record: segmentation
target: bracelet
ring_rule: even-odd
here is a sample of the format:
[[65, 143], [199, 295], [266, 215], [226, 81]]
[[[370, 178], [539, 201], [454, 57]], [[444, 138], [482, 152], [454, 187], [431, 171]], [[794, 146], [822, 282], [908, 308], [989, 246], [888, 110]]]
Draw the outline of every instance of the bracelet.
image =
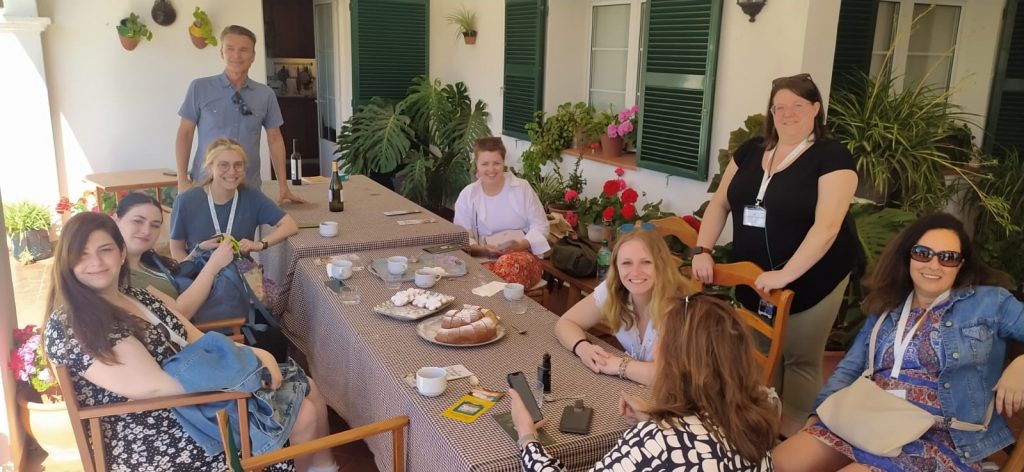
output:
[[629, 357], [623, 357], [618, 368], [618, 376], [622, 379], [628, 380], [626, 373], [627, 366], [632, 359]]
[[571, 350], [573, 354], [579, 357], [579, 356], [576, 352], [576, 350], [579, 344], [583, 342], [588, 342], [589, 344], [589, 340], [585, 337], [585, 338], [578, 340], [573, 346]]
[[517, 443], [521, 449], [525, 449], [526, 445], [533, 442], [539, 442], [538, 438], [536, 433], [529, 433], [519, 437]]

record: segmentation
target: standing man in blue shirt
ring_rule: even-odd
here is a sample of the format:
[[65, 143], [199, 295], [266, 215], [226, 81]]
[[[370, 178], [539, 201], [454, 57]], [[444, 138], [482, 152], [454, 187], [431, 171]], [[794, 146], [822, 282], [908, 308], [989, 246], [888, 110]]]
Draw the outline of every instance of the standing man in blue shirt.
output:
[[[246, 172], [246, 185], [258, 191], [261, 187], [260, 164], [259, 156], [261, 128], [266, 129], [272, 164], [279, 186], [278, 205], [288, 201], [299, 203], [306, 201], [290, 191], [285, 176], [285, 144], [280, 128], [284, 121], [273, 90], [266, 85], [249, 79], [248, 72], [255, 58], [256, 35], [243, 26], [232, 25], [225, 28], [221, 34], [221, 56], [225, 64], [224, 73], [197, 79], [190, 84], [184, 101], [178, 113], [181, 118], [176, 138], [175, 149], [179, 194], [206, 178], [206, 172], [203, 168], [204, 154], [209, 143], [218, 138], [225, 137], [234, 139], [240, 143], [249, 157]], [[189, 168], [189, 154], [197, 127], [199, 132], [197, 150]]]

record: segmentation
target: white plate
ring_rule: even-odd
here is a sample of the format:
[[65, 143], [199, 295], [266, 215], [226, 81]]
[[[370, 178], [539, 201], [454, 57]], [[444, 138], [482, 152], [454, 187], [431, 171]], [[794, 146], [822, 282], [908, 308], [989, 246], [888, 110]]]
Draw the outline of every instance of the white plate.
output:
[[447, 298], [446, 302], [436, 309], [432, 310], [415, 306], [411, 303], [401, 306], [397, 306], [388, 300], [374, 307], [374, 311], [380, 314], [397, 319], [405, 321], [415, 321], [442, 311], [449, 307], [455, 299], [454, 297], [434, 292]]
[[489, 340], [481, 343], [471, 344], [453, 344], [440, 342], [435, 339], [437, 333], [440, 329], [444, 316], [437, 316], [420, 322], [417, 326], [417, 332], [420, 337], [430, 342], [441, 345], [453, 347], [470, 347], [486, 345], [497, 341], [504, 337], [506, 331], [500, 320], [496, 326], [496, 336]]

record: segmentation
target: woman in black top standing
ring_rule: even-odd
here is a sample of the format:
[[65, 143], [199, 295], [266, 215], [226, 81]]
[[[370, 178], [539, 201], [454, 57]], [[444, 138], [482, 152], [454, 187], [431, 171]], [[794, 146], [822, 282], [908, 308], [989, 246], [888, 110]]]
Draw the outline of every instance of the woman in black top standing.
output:
[[[821, 360], [827, 338], [840, 306], [854, 261], [856, 235], [845, 229], [844, 221], [858, 182], [854, 159], [844, 145], [835, 140], [825, 125], [820, 93], [808, 73], [774, 80], [772, 84], [764, 136], [753, 138], [739, 147], [724, 173], [722, 182], [707, 208], [699, 236], [697, 253], [693, 258], [693, 272], [700, 281], [712, 282], [714, 266], [709, 250], [719, 238], [728, 216], [732, 216], [735, 261], [752, 261], [766, 271], [755, 281], [758, 288], [765, 291], [787, 288], [795, 292], [783, 350], [783, 368], [774, 385], [780, 389], [784, 405], [782, 433], [787, 436], [796, 432], [810, 413], [813, 400], [821, 384]], [[737, 288], [737, 298], [749, 309], [769, 316], [774, 307], [764, 305], [753, 290]]]

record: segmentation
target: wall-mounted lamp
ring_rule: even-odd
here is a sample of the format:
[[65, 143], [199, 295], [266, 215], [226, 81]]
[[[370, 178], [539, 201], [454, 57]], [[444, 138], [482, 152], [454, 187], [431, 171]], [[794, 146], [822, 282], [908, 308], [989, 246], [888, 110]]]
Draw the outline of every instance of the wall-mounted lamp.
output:
[[767, 0], [737, 0], [737, 3], [745, 14], [747, 14], [750, 18], [749, 22], [754, 22], [756, 16], [763, 8]]

